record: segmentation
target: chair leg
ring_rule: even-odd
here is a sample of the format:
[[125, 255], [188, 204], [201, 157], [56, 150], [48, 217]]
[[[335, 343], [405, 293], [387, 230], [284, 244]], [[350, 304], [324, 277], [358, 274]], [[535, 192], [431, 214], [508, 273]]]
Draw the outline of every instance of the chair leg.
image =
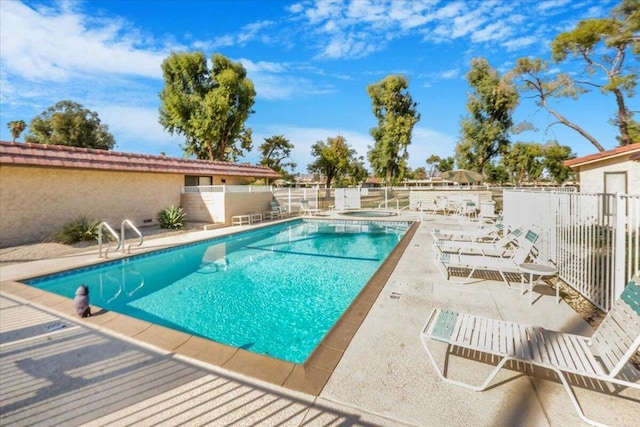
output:
[[607, 425], [598, 422], [587, 417], [584, 413], [571, 386], [562, 371], [555, 369], [554, 370], [558, 375], [564, 386], [566, 391], [578, 414], [581, 419], [587, 423], [599, 427], [607, 427]]
[[[483, 391], [489, 386], [491, 382], [506, 363], [512, 358], [509, 356], [505, 356], [491, 372], [482, 384], [478, 386], [452, 379], [446, 377], [438, 365], [432, 353], [428, 347], [425, 337], [421, 337], [421, 340], [426, 353], [438, 376], [442, 381], [476, 391]], [[448, 344], [447, 353], [448, 358], [450, 344]]]

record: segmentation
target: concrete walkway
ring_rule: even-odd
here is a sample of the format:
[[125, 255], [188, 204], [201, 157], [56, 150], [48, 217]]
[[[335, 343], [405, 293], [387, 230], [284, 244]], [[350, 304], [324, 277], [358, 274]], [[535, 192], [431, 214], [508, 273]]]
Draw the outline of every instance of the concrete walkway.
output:
[[[515, 370], [503, 370], [489, 390], [479, 393], [440, 382], [427, 359], [418, 336], [432, 307], [446, 307], [482, 315], [528, 323], [567, 332], [590, 334], [592, 329], [564, 303], [556, 304], [552, 290], [543, 285], [535, 289], [543, 295], [531, 306], [527, 297], [494, 280], [462, 285], [443, 282], [434, 262], [429, 228], [460, 225], [454, 219], [427, 216], [318, 397], [298, 393], [143, 344], [14, 294], [0, 284], [0, 425], [240, 425], [327, 426], [331, 425], [446, 426], [564, 426], [583, 425], [558, 379], [541, 369], [532, 377]], [[606, 384], [574, 377], [578, 396], [589, 416], [613, 426], [636, 426], [640, 407], [640, 392], [624, 389], [613, 395]], [[89, 254], [75, 257], [10, 266], [0, 270], [2, 283], [30, 273], [87, 262]], [[469, 359], [472, 355], [452, 358], [448, 373], [455, 378], [479, 381], [492, 367]], [[197, 238], [210, 237], [211, 232], [197, 234]]]

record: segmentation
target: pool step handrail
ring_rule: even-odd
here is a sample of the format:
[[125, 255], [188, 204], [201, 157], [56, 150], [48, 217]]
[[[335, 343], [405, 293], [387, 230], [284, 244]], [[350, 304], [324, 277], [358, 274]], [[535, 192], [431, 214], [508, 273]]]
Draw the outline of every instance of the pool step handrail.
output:
[[396, 202], [396, 210], [399, 214], [400, 210], [399, 203], [400, 202], [398, 198], [391, 198], [393, 199], [386, 200], [382, 202], [378, 205], [378, 209], [381, 209], [383, 204], [384, 206], [385, 204], [385, 209], [388, 209], [388, 203], [394, 201]]
[[[106, 229], [116, 241], [117, 245], [115, 249], [117, 251], [120, 247], [121, 243], [120, 238], [110, 225], [106, 221], [102, 221], [98, 227], [98, 237], [99, 253], [99, 257], [102, 258], [102, 249], [103, 233], [103, 229]], [[104, 258], [108, 258], [108, 253], [111, 248], [112, 247], [108, 247], [105, 251]]]
[[[122, 239], [122, 249], [123, 253], [130, 253], [130, 250], [133, 245], [141, 246], [143, 243], [143, 236], [139, 229], [130, 221], [130, 220], [126, 219], [122, 221], [121, 226], [120, 235]], [[138, 243], [133, 243], [128, 246], [125, 251], [126, 244], [125, 243], [125, 229], [127, 225], [138, 235], [140, 239]]]

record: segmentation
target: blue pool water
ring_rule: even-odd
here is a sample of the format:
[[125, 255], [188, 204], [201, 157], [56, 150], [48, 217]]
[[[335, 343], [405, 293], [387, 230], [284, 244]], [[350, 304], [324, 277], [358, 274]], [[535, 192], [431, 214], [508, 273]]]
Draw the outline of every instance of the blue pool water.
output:
[[157, 324], [214, 340], [222, 343], [296, 363], [303, 363], [391, 252], [408, 228], [408, 223], [381, 223], [340, 220], [336, 221], [303, 220], [283, 224], [129, 258], [95, 266], [26, 281], [30, 285], [71, 298], [80, 284], [86, 284], [90, 290], [91, 304]]

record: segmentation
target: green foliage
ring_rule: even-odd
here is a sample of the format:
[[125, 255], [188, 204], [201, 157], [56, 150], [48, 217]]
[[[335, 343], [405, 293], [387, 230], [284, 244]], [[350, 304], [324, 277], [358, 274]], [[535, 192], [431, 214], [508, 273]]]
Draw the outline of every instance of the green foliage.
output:
[[594, 78], [584, 84], [599, 88], [604, 94], [613, 93], [616, 102], [617, 110], [615, 121], [619, 129], [621, 145], [628, 145], [633, 141], [630, 137], [629, 126], [632, 120], [632, 114], [626, 105], [625, 97], [633, 98], [637, 82], [637, 71], [635, 65], [626, 65], [625, 61], [628, 51], [636, 55], [640, 53], [640, 38], [637, 34], [640, 30], [640, 0], [624, 0], [621, 4], [613, 9], [609, 18], [587, 19], [579, 21], [574, 29], [558, 35], [552, 43], [552, 56], [555, 62], [562, 62], [571, 57], [583, 60], [585, 69], [588, 75], [592, 76], [598, 72], [603, 73], [606, 79], [603, 84], [600, 77]]
[[564, 161], [576, 157], [569, 146], [564, 146], [560, 145], [556, 142], [549, 142], [543, 146], [544, 158], [543, 165], [549, 175], [557, 184], [561, 184], [567, 181], [575, 175], [573, 171], [570, 167], [564, 165]]
[[160, 124], [172, 134], [177, 133], [185, 136], [185, 145], [183, 149], [187, 155], [194, 155], [199, 159], [222, 161], [235, 161], [247, 151], [251, 150], [251, 129], [245, 129], [245, 123], [253, 112], [252, 108], [256, 94], [253, 84], [246, 76], [246, 71], [241, 63], [235, 63], [220, 54], [214, 54], [211, 59], [213, 66], [210, 71], [207, 67], [207, 61], [202, 51], [192, 53], [172, 53], [162, 64], [165, 85], [161, 93]]
[[407, 178], [417, 180], [424, 180], [429, 176], [427, 173], [426, 168], [422, 167], [419, 167], [414, 170], [410, 170], [407, 175]]
[[13, 139], [12, 142], [14, 142], [19, 138], [21, 134], [26, 128], [26, 123], [22, 120], [18, 120], [16, 121], [9, 121], [7, 124], [8, 129], [9, 129]]
[[184, 228], [185, 224], [185, 220], [186, 214], [182, 207], [173, 205], [159, 212], [157, 218], [159, 222], [161, 228], [170, 229], [180, 229]]
[[355, 151], [346, 142], [345, 137], [339, 136], [332, 138], [327, 138], [327, 142], [319, 141], [312, 146], [312, 155], [316, 158], [307, 168], [310, 173], [317, 173], [325, 176], [327, 189], [331, 187], [331, 182], [335, 179], [339, 181], [351, 171], [351, 164], [355, 157]]
[[354, 185], [358, 185], [364, 182], [367, 178], [369, 174], [368, 170], [365, 168], [364, 157], [360, 157], [356, 159], [352, 159], [349, 168], [349, 172], [350, 184]]
[[431, 155], [430, 157], [426, 159], [426, 164], [430, 166], [429, 174], [428, 175], [429, 177], [433, 177], [438, 166], [442, 159], [437, 155]]
[[30, 134], [25, 137], [27, 142], [45, 144], [111, 150], [115, 145], [115, 140], [112, 134], [108, 132], [108, 126], [101, 123], [97, 112], [90, 111], [79, 104], [68, 100], [57, 103], [33, 119], [30, 125]]
[[467, 79], [473, 91], [468, 96], [467, 108], [470, 114], [461, 120], [461, 140], [456, 146], [456, 159], [459, 167], [482, 172], [485, 164], [497, 156], [506, 153], [510, 143], [509, 134], [513, 126], [512, 115], [519, 101], [518, 93], [509, 76], [500, 77], [497, 71], [491, 67], [487, 60], [483, 58], [474, 58], [471, 64], [471, 69], [467, 74]]
[[384, 177], [388, 183], [392, 184], [402, 181], [406, 173], [408, 156], [407, 147], [411, 142], [412, 128], [420, 119], [420, 115], [417, 111], [417, 103], [413, 101], [408, 91], [408, 81], [401, 75], [389, 75], [379, 82], [368, 86], [367, 91], [372, 101], [373, 111], [378, 123], [377, 127], [372, 128], [370, 132], [375, 142], [373, 147], [369, 149], [368, 158], [373, 170], [374, 175], [378, 177]]
[[540, 179], [544, 168], [542, 159], [543, 151], [541, 144], [531, 143], [517, 142], [510, 148], [509, 152], [504, 155], [501, 160], [505, 168], [511, 176], [511, 180], [519, 185], [525, 182], [534, 182]]
[[[98, 229], [101, 221], [97, 220], [89, 220], [86, 216], [82, 216], [71, 221], [66, 224], [51, 237], [53, 241], [64, 244], [70, 244], [85, 241], [98, 240]], [[106, 235], [102, 235], [105, 240], [110, 240], [110, 236]]]
[[443, 172], [453, 170], [454, 165], [455, 161], [453, 157], [450, 156], [443, 159], [440, 159], [437, 165], [437, 167], [438, 171]]
[[270, 168], [281, 175], [286, 180], [291, 180], [292, 176], [286, 169], [294, 170], [298, 165], [294, 162], [282, 162], [287, 159], [288, 159], [294, 146], [291, 142], [282, 135], [266, 138], [264, 143], [259, 148], [262, 158], [261, 156], [260, 164]]
[[505, 166], [501, 164], [495, 165], [492, 163], [487, 163], [484, 170], [485, 180], [487, 182], [494, 184], [502, 185], [510, 181], [510, 175]]

